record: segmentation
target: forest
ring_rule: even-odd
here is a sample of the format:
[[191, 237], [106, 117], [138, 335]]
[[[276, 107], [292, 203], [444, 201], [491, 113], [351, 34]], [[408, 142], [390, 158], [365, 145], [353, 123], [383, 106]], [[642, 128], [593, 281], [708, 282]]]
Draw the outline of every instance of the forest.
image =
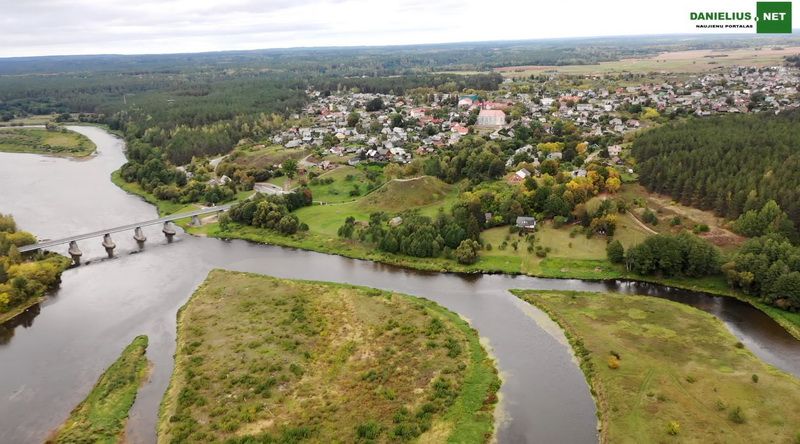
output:
[[800, 157], [800, 109], [775, 116], [768, 114], [734, 115], [688, 120], [668, 124], [642, 134], [633, 143], [633, 153], [639, 164], [640, 182], [651, 191], [669, 195], [683, 204], [713, 211], [718, 215], [734, 220], [747, 211], [760, 209], [769, 201], [774, 199], [796, 227], [800, 222]]
[[732, 221], [730, 225], [734, 231], [749, 238], [742, 247], [721, 269], [731, 286], [761, 298], [765, 302], [789, 310], [800, 310], [800, 240], [797, 230], [800, 220], [800, 145], [800, 109], [778, 115], [766, 114], [739, 115], [687, 120], [679, 123], [671, 123], [638, 136], [633, 145], [633, 152], [639, 162], [640, 182], [651, 191], [667, 194], [684, 204], [711, 211]]

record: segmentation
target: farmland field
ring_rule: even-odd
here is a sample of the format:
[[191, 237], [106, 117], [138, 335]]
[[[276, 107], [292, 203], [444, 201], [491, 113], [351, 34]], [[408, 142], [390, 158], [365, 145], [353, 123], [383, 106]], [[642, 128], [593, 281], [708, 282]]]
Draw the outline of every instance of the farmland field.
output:
[[735, 65], [760, 66], [781, 65], [785, 56], [798, 54], [800, 46], [779, 48], [753, 48], [718, 51], [706, 50], [688, 50], [663, 53], [653, 57], [624, 59], [616, 61], [582, 65], [546, 66], [511, 66], [494, 69], [507, 77], [525, 77], [546, 72], [556, 72], [566, 74], [594, 74], [627, 72], [636, 73], [663, 72], [685, 73], [710, 72], [717, 68]]

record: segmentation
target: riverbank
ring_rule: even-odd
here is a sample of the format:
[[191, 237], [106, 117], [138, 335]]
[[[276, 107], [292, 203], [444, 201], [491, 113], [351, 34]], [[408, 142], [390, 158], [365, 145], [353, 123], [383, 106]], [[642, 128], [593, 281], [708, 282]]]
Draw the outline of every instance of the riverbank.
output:
[[90, 393], [71, 413], [69, 417], [64, 423], [46, 442], [51, 443], [67, 443], [84, 442], [107, 443], [124, 442], [124, 431], [130, 409], [134, 402], [139, 388], [146, 379], [148, 372], [148, 362], [145, 354], [148, 344], [148, 336], [138, 336], [124, 350], [119, 357], [100, 377]]
[[310, 233], [302, 233], [291, 236], [287, 236], [268, 230], [231, 223], [227, 230], [222, 230], [217, 223], [196, 227], [190, 227], [186, 230], [191, 234], [224, 239], [239, 239], [260, 243], [295, 248], [357, 259], [373, 261], [423, 271], [442, 272], [523, 275], [546, 278], [597, 280], [628, 280], [656, 284], [728, 297], [736, 298], [753, 306], [768, 315], [788, 331], [791, 335], [800, 340], [800, 313], [793, 313], [770, 306], [749, 295], [730, 289], [721, 275], [702, 278], [662, 278], [651, 276], [642, 276], [627, 272], [623, 265], [614, 265], [607, 261], [551, 258], [542, 262], [546, 265], [533, 272], [523, 272], [519, 269], [487, 258], [480, 258], [476, 264], [466, 265], [443, 258], [417, 258], [381, 252], [375, 249], [370, 249], [359, 243], [338, 238], [329, 238]]
[[42, 128], [15, 128], [0, 128], [0, 151], [14, 153], [29, 153], [53, 156], [81, 158], [86, 157], [94, 153], [97, 147], [88, 137], [65, 128], [48, 129]]
[[494, 433], [494, 407], [499, 382], [494, 365], [481, 345], [476, 331], [457, 315], [430, 301], [389, 292], [350, 285], [280, 279], [255, 274], [213, 270], [178, 314], [178, 341], [175, 369], [160, 409], [159, 442], [183, 439], [193, 441], [224, 440], [235, 436], [263, 440], [305, 437], [324, 442], [350, 437], [350, 441], [386, 438], [419, 439], [425, 442], [486, 442]]
[[[7, 302], [4, 297], [10, 296], [3, 290], [8, 290], [7, 286], [12, 286], [12, 282], [0, 284], [0, 324], [15, 318], [33, 306], [44, 301], [60, 282], [61, 275], [71, 265], [71, 260], [55, 253], [45, 253], [46, 257], [40, 260], [11, 265], [8, 274], [13, 277], [18, 276], [25, 278], [25, 291], [34, 292], [29, 297], [9, 307], [5, 306]], [[0, 268], [4, 263], [0, 262]]]
[[647, 436], [653, 443], [675, 439], [683, 442], [792, 442], [800, 437], [800, 381], [793, 377], [763, 362], [742, 346], [714, 316], [685, 305], [661, 299], [637, 296], [579, 292], [529, 290], [512, 292], [547, 313], [564, 331], [592, 388], [602, 425], [601, 442], [635, 442]]

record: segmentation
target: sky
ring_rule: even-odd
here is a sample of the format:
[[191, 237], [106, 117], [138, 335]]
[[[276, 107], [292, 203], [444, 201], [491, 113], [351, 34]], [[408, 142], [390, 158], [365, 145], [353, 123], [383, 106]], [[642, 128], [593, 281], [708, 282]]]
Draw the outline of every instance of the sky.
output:
[[385, 45], [600, 36], [697, 33], [689, 17], [691, 11], [755, 11], [755, 0], [671, 0], [667, 2], [638, 0], [320, 0], [0, 0], [0, 57], [79, 54], [120, 54], [171, 53], [292, 47]]

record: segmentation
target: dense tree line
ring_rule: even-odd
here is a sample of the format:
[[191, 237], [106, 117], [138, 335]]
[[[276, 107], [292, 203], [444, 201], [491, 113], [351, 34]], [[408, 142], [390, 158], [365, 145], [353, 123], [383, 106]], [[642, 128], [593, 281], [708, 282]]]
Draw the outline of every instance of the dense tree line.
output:
[[307, 230], [307, 226], [301, 223], [293, 211], [304, 206], [312, 205], [312, 194], [308, 188], [302, 188], [291, 193], [284, 195], [263, 195], [259, 194], [256, 198], [243, 201], [233, 206], [220, 222], [221, 228], [225, 230], [229, 221], [251, 226], [273, 230], [283, 234], [293, 234], [300, 230]]
[[[625, 262], [628, 269], [642, 275], [650, 275], [657, 274], [667, 276], [681, 275], [691, 277], [699, 277], [718, 273], [720, 269], [720, 255], [716, 248], [707, 242], [687, 232], [683, 232], [678, 235], [657, 234], [648, 238], [641, 243], [629, 249], [625, 255]], [[609, 247], [609, 259], [613, 261], [619, 261], [620, 257], [619, 247]]]
[[772, 199], [786, 212], [796, 227], [800, 220], [800, 150], [800, 110], [778, 114], [730, 115], [698, 119], [669, 124], [644, 133], [633, 142], [633, 153], [639, 163], [640, 182], [650, 190], [669, 195], [684, 204], [712, 211], [720, 215], [734, 220], [744, 213], [761, 208]]
[[19, 247], [35, 243], [35, 237], [29, 233], [17, 229], [14, 219], [9, 215], [0, 214], [0, 313], [6, 312], [44, 294], [46, 290], [59, 282], [62, 271], [67, 267], [69, 260], [61, 256], [50, 253], [37, 253], [36, 257], [25, 259], [18, 251]]
[[[441, 257], [456, 258], [463, 263], [471, 263], [477, 260], [478, 249], [473, 242], [477, 242], [481, 231], [484, 227], [484, 220], [478, 204], [467, 202], [459, 202], [446, 214], [443, 210], [434, 218], [411, 212], [402, 213], [398, 222], [389, 220], [389, 216], [381, 212], [372, 213], [367, 226], [357, 226], [353, 217], [348, 217], [339, 230], [339, 236], [348, 239], [356, 238], [365, 243], [372, 245], [385, 252], [416, 257]], [[462, 250], [455, 256], [460, 246]], [[468, 240], [472, 242], [463, 243]]]
[[723, 265], [723, 272], [731, 285], [742, 290], [747, 293], [761, 297], [764, 301], [782, 308], [796, 311], [800, 311], [800, 247], [794, 245], [781, 235], [773, 233], [768, 235], [750, 239], [746, 242], [729, 263]]

